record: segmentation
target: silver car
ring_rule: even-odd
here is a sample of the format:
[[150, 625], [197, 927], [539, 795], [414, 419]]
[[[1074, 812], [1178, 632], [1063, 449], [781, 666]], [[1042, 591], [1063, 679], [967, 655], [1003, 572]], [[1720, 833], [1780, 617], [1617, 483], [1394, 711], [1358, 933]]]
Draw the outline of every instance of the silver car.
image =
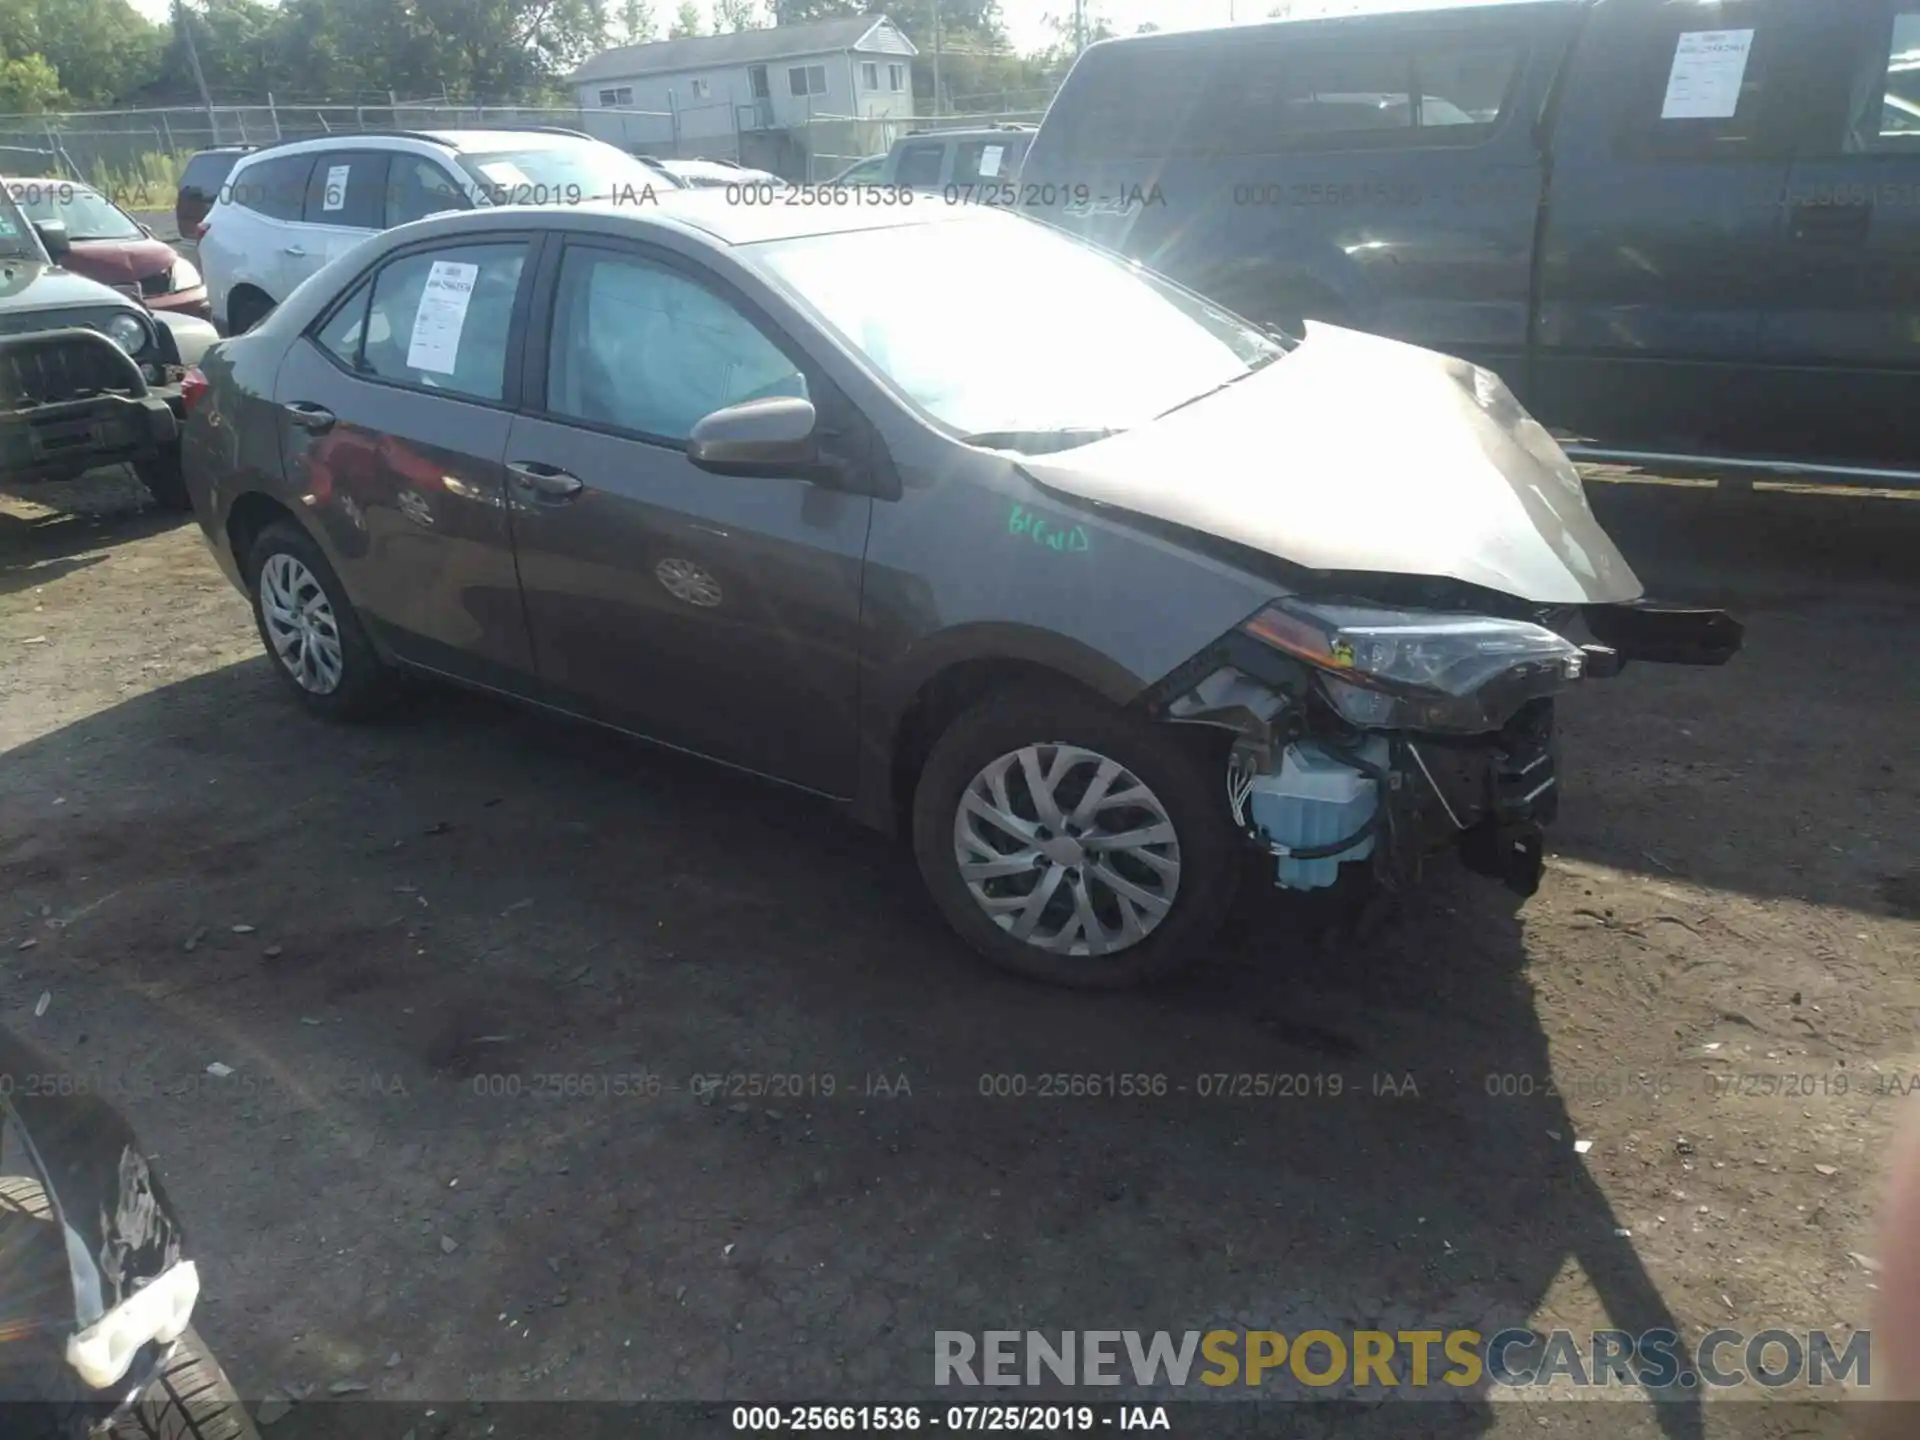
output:
[[865, 823], [910, 837], [930, 893], [958, 933], [994, 963], [1049, 982], [1106, 988], [1158, 976], [1206, 949], [1253, 854], [1273, 884], [1302, 891], [1403, 886], [1442, 851], [1530, 893], [1555, 800], [1554, 698], [1631, 657], [1718, 664], [1739, 648], [1740, 628], [1724, 615], [1655, 608], [1589, 509], [1576, 470], [1492, 374], [1433, 353], [1335, 328], [1271, 334], [1140, 268], [1034, 222], [981, 206], [763, 207], [687, 191], [645, 208], [492, 209], [405, 225], [326, 267], [252, 333], [218, 346], [187, 430], [187, 475], [200, 522], [223, 569], [252, 599], [264, 645], [295, 700], [319, 716], [359, 716], [383, 701], [396, 671], [425, 673], [509, 694], [834, 798]]

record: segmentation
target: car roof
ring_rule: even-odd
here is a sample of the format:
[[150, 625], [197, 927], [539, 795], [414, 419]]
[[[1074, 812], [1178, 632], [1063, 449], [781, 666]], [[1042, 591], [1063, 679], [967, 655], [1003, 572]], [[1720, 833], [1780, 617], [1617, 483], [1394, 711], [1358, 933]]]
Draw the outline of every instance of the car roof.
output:
[[279, 155], [298, 155], [322, 150], [379, 149], [387, 142], [407, 140], [435, 144], [463, 153], [509, 150], [527, 151], [576, 145], [582, 142], [602, 143], [584, 132], [544, 128], [507, 128], [499, 129], [451, 129], [340, 131], [329, 135], [309, 136], [249, 149], [242, 156], [248, 162]]
[[645, 203], [597, 201], [568, 207], [502, 206], [442, 214], [414, 224], [455, 231], [468, 228], [490, 228], [506, 219], [553, 221], [561, 215], [623, 220], [643, 227], [662, 226], [730, 248], [780, 240], [964, 221], [989, 216], [1008, 221], [995, 208], [936, 204], [895, 206], [763, 206], [732, 203], [723, 188], [662, 191]]
[[1355, 26], [1373, 22], [1391, 25], [1424, 16], [1446, 17], [1488, 10], [1536, 8], [1564, 10], [1593, 5], [1600, 0], [1381, 0], [1365, 7], [1331, 11], [1312, 9], [1249, 23], [1206, 26], [1108, 38], [1088, 47], [1088, 51], [1151, 49], [1236, 44], [1263, 34], [1271, 35], [1288, 29]]

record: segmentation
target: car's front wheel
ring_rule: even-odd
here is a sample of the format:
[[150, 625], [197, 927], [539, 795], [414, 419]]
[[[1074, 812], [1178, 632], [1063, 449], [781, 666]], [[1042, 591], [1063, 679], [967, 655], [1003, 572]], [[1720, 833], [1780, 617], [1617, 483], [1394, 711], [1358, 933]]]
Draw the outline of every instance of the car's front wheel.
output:
[[1165, 975], [1192, 959], [1217, 932], [1233, 901], [1241, 868], [1226, 802], [1223, 759], [1204, 743], [1065, 689], [1036, 688], [997, 695], [959, 717], [935, 743], [916, 788], [912, 828], [918, 865], [935, 901], [958, 933], [991, 962], [1031, 978], [1076, 988], [1115, 989]]
[[293, 522], [281, 521], [263, 528], [248, 554], [247, 573], [259, 632], [280, 676], [306, 709], [330, 719], [357, 719], [373, 712], [390, 696], [391, 677], [368, 638], [342, 586], [317, 544]]

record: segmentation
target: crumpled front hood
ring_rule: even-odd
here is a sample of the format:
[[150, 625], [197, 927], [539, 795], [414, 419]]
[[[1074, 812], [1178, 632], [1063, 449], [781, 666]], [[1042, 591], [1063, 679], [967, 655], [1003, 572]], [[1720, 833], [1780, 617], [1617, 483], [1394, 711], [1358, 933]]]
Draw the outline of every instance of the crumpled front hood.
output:
[[1391, 573], [1452, 578], [1546, 606], [1635, 600], [1643, 587], [1590, 510], [1577, 472], [1559, 447], [1495, 376], [1466, 362], [1389, 340], [1315, 323], [1298, 349], [1219, 393], [1135, 430], [1063, 453], [1022, 459], [1022, 469], [1046, 487], [1205, 532], [1315, 570]]

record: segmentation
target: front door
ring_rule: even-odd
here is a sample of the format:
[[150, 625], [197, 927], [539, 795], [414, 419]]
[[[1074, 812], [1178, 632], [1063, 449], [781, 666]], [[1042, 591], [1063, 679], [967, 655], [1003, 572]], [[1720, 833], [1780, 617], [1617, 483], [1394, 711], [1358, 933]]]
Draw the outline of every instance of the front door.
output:
[[1774, 449], [1793, 458], [1832, 463], [1920, 470], [1920, 257], [1920, 0], [1874, 0], [1858, 6], [1836, 7], [1823, 34], [1831, 45], [1829, 97], [1799, 148], [1782, 197], [1787, 286], [1764, 320], [1761, 349], [1776, 378], [1771, 397], [1779, 428]]
[[517, 340], [516, 305], [531, 245], [526, 239], [489, 237], [484, 243], [437, 243], [390, 258], [287, 353], [277, 378], [286, 471], [360, 615], [401, 659], [507, 690], [530, 685], [533, 665], [514, 567], [503, 462], [511, 421], [507, 358]]
[[1826, 7], [1779, 0], [1688, 0], [1672, 3], [1597, 7], [1591, 12], [1556, 129], [1547, 227], [1539, 260], [1542, 292], [1529, 403], [1543, 419], [1606, 447], [1730, 456], [1750, 451], [1769, 418], [1766, 368], [1760, 353], [1762, 317], [1784, 284], [1780, 196], [1814, 77], [1807, 44], [1810, 13]]
[[856, 755], [857, 664], [862, 568], [872, 499], [791, 479], [725, 478], [695, 468], [684, 452], [693, 425], [711, 411], [758, 397], [802, 394], [821, 410], [823, 431], [836, 428], [837, 399], [771, 326], [711, 276], [643, 250], [570, 240], [556, 269], [544, 326], [536, 319], [527, 411], [514, 419], [507, 447], [519, 572], [541, 676], [555, 702], [680, 747], [834, 795], [850, 795]]

